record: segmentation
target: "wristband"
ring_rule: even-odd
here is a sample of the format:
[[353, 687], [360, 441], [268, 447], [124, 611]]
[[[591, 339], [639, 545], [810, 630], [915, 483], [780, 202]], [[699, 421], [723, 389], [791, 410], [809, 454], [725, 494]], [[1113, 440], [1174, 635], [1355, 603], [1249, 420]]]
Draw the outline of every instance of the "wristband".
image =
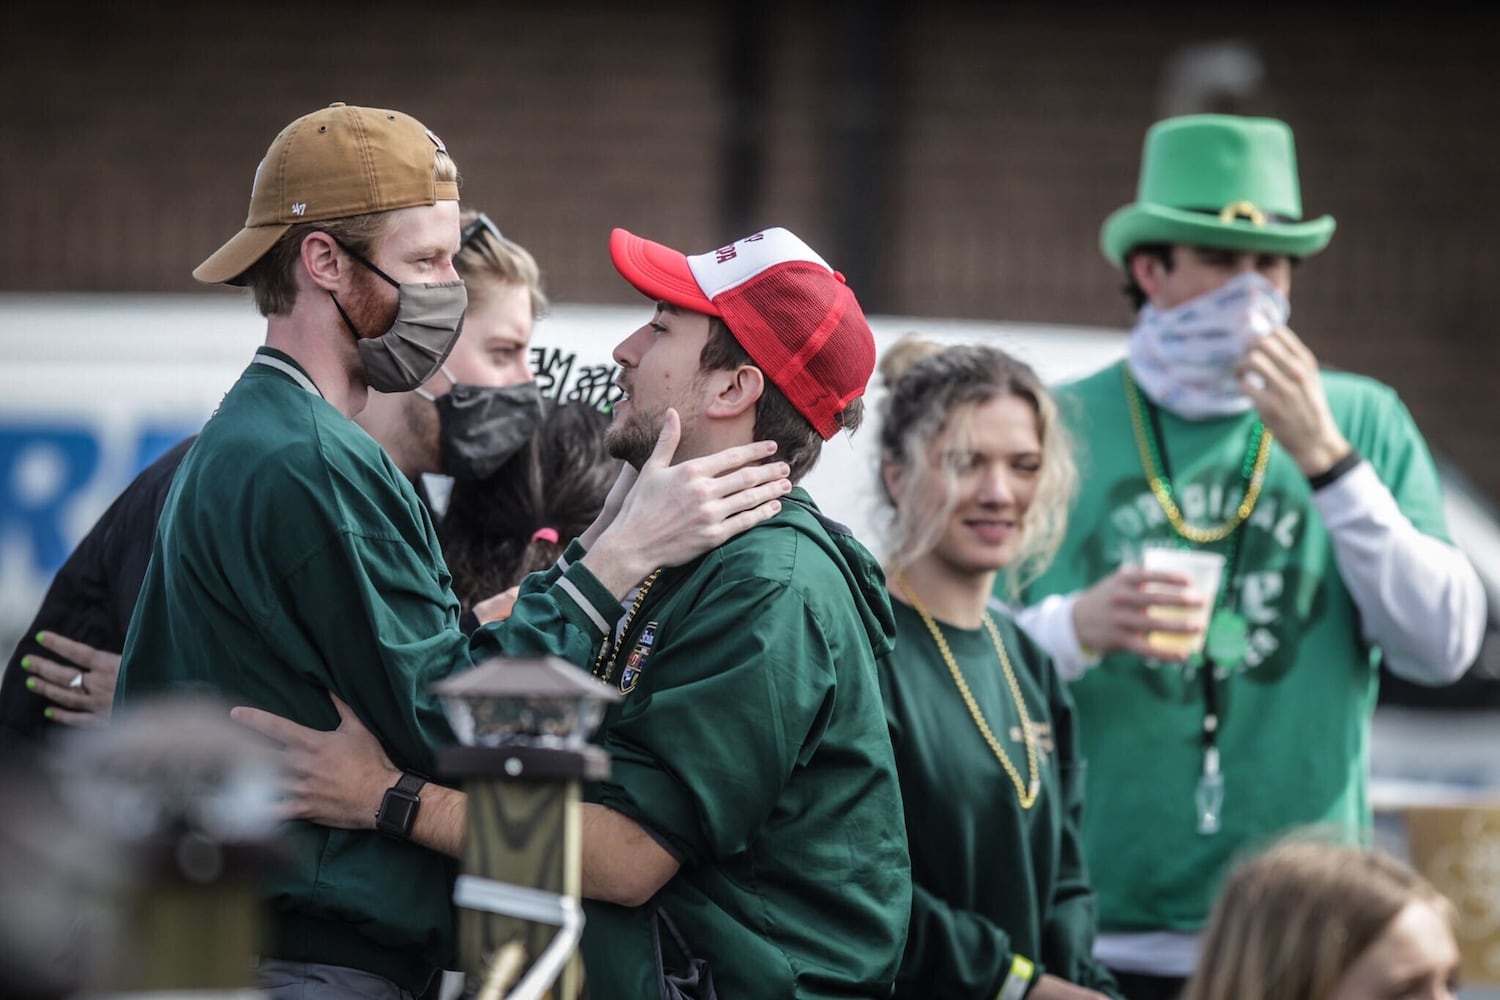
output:
[[1361, 462], [1362, 458], [1358, 452], [1352, 446], [1347, 453], [1322, 472], [1308, 476], [1308, 481], [1312, 491], [1316, 492], [1331, 485], [1349, 472]]
[[1007, 975], [995, 1000], [1021, 1000], [1036, 972], [1035, 963], [1020, 955], [1014, 955]]

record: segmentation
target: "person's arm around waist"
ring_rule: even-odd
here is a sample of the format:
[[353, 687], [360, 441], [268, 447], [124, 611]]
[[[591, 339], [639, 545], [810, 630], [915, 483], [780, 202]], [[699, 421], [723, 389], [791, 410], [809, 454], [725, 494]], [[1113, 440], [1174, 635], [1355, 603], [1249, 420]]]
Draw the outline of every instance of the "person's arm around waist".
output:
[[[287, 774], [283, 806], [283, 818], [302, 820], [333, 828], [374, 831], [376, 814], [386, 791], [398, 782], [403, 772], [392, 763], [379, 742], [347, 704], [330, 695], [340, 716], [341, 724], [335, 731], [318, 731], [261, 710], [242, 706], [232, 709], [231, 718], [282, 745]], [[583, 895], [628, 906], [644, 903], [678, 871], [679, 863], [641, 825], [607, 807], [585, 803], [582, 807]], [[412, 843], [462, 860], [466, 840], [468, 799], [463, 791], [428, 782], [419, 793], [421, 802], [409, 836]]]

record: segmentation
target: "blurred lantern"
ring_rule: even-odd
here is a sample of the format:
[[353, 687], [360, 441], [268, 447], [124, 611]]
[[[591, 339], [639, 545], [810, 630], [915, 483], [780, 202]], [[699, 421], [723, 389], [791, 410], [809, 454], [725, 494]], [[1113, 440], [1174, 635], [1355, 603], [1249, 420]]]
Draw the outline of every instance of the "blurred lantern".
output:
[[[461, 781], [468, 798], [468, 828], [462, 873], [455, 887], [460, 954], [469, 996], [533, 998], [558, 982], [557, 997], [577, 997], [582, 974], [575, 950], [584, 923], [580, 906], [580, 782], [608, 777], [608, 755], [586, 741], [609, 703], [622, 696], [564, 660], [551, 657], [536, 659], [495, 658], [433, 686], [461, 745], [447, 750], [438, 759], [443, 776]], [[522, 968], [528, 970], [518, 983], [511, 982]]]
[[54, 755], [58, 791], [77, 821], [105, 835], [130, 877], [119, 894], [119, 934], [104, 979], [110, 993], [171, 993], [176, 998], [249, 994], [253, 979], [253, 960], [262, 943], [260, 902], [256, 886], [262, 869], [274, 860], [279, 819], [276, 803], [281, 778], [279, 756], [268, 744], [228, 720], [228, 705], [201, 695], [171, 695], [148, 700], [117, 714], [110, 728], [75, 733]]

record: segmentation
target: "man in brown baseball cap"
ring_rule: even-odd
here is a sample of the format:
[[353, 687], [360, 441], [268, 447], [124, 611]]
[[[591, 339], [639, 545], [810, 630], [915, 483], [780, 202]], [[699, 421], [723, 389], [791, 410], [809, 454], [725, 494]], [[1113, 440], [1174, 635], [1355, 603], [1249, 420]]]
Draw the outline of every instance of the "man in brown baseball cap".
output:
[[[592, 997], [654, 997], [686, 979], [730, 997], [889, 997], [912, 914], [909, 854], [892, 745], [876, 676], [876, 660], [891, 651], [895, 622], [879, 564], [846, 528], [823, 516], [805, 489], [787, 494], [781, 515], [689, 562], [650, 573], [591, 667], [595, 676], [624, 696], [608, 708], [595, 739], [610, 756], [610, 776], [584, 787], [580, 876], [587, 921], [581, 947]], [[652, 444], [664, 426], [681, 427], [679, 455], [706, 455], [762, 437], [775, 440], [795, 482], [813, 468], [825, 441], [860, 424], [863, 394], [876, 357], [873, 333], [845, 278], [794, 233], [774, 227], [693, 256], [617, 229], [609, 251], [617, 271], [649, 301], [650, 317], [614, 349], [624, 392], [606, 440], [612, 454], [644, 469], [661, 453]], [[287, 792], [301, 814], [329, 824], [368, 809], [396, 769], [350, 726], [336, 738], [238, 709], [235, 717], [294, 748], [296, 760], [318, 763]], [[457, 858], [469, 802], [460, 791], [437, 789], [431, 795], [433, 822], [416, 831], [418, 841]]]
[[649, 462], [620, 482], [609, 506], [551, 586], [521, 598], [509, 619], [464, 636], [433, 524], [405, 475], [354, 421], [371, 389], [397, 393], [418, 387], [442, 366], [461, 330], [467, 298], [452, 261], [460, 245], [457, 169], [437, 135], [401, 112], [336, 104], [293, 121], [275, 138], [257, 170], [246, 225], [194, 272], [201, 281], [249, 286], [267, 323], [266, 339], [183, 460], [159, 519], [153, 553], [122, 656], [117, 708], [177, 687], [215, 688], [234, 703], [257, 706], [325, 731], [341, 724], [332, 693], [377, 734], [403, 776], [386, 794], [372, 829], [364, 813], [329, 829], [296, 822], [289, 832], [290, 859], [262, 887], [273, 918], [259, 969], [262, 987], [304, 997], [419, 995], [451, 955], [451, 862], [410, 840], [434, 816], [421, 808], [421, 792], [437, 751], [453, 737], [429, 689], [431, 682], [493, 654], [556, 655], [587, 665], [622, 613], [621, 598], [657, 565], [679, 563], [778, 512], [788, 470], [767, 441], [672, 465], [679, 424], [670, 418]]

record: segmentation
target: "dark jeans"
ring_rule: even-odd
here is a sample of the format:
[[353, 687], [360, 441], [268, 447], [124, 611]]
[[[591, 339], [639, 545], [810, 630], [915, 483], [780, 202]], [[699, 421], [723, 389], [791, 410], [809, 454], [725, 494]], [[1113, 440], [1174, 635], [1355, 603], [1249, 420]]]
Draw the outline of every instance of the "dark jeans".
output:
[[1129, 1000], [1176, 1000], [1182, 993], [1186, 982], [1184, 978], [1167, 977], [1125, 972], [1111, 969], [1121, 994]]
[[414, 1000], [413, 995], [387, 979], [361, 970], [324, 964], [265, 959], [258, 963], [257, 978], [259, 987], [270, 1000]]

